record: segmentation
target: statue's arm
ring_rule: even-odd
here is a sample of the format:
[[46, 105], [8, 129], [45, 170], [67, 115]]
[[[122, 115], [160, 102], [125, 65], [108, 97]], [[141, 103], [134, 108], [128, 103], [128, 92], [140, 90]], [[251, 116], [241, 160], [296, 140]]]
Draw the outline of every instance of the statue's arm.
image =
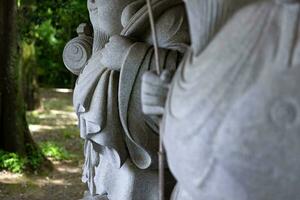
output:
[[[189, 28], [185, 9], [183, 5], [179, 5], [177, 6], [169, 9], [160, 16], [155, 22], [155, 27], [157, 35], [158, 45], [158, 46], [162, 48], [175, 50], [184, 53], [187, 49], [190, 44], [190, 39]], [[152, 31], [150, 31], [148, 37], [152, 39]]]
[[127, 56], [128, 52], [130, 48], [134, 43], [134, 42], [127, 38], [123, 36], [116, 35], [111, 37], [110, 36], [109, 42], [105, 44], [104, 48], [101, 51], [101, 61], [100, 61], [102, 65], [109, 68], [113, 70], [120, 71], [123, 64]]
[[[179, 5], [169, 9], [160, 16], [155, 22], [155, 26], [157, 34], [158, 44], [160, 51], [168, 51], [172, 50], [183, 54], [186, 50], [190, 42], [188, 24], [186, 15], [185, 10], [183, 5]], [[129, 37], [122, 36], [116, 35], [118, 36], [112, 36], [109, 41], [101, 51], [102, 56], [101, 61], [103, 65], [108, 67], [112, 69], [120, 71], [123, 65], [127, 58], [132, 56], [135, 57], [135, 52], [130, 51], [131, 48], [137, 41], [127, 38]], [[145, 29], [144, 34], [138, 37], [140, 39], [137, 39], [139, 43], [144, 43], [145, 46], [153, 45], [151, 31], [150, 27], [146, 26], [143, 28]]]

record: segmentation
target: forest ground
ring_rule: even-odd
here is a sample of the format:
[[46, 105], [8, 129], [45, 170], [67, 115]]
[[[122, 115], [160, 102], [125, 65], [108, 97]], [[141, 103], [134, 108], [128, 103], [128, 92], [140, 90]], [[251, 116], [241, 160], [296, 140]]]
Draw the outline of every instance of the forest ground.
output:
[[41, 144], [46, 142], [50, 142], [54, 144], [62, 147], [71, 155], [68, 159], [58, 160], [49, 157], [53, 164], [54, 170], [42, 173], [24, 174], [16, 174], [5, 171], [0, 171], [0, 200], [77, 200], [82, 198], [85, 187], [81, 180], [81, 167], [83, 163], [83, 142], [80, 138], [77, 126], [77, 119], [72, 107], [72, 91], [65, 89], [41, 89], [41, 104], [40, 108], [27, 113], [27, 118], [32, 136], [37, 144]]

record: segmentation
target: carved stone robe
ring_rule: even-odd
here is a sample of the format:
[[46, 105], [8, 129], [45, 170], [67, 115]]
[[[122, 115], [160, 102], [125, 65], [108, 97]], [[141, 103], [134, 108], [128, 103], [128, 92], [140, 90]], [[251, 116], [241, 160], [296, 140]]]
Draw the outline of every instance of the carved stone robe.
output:
[[[74, 105], [79, 117], [81, 137], [86, 140], [85, 149], [85, 155], [86, 159], [84, 168], [83, 181], [88, 182], [91, 195], [98, 195], [99, 198], [115, 200], [149, 199], [154, 200], [158, 199], [158, 184], [157, 157], [158, 141], [157, 128], [153, 122], [142, 114], [140, 102], [140, 78], [144, 71], [154, 69], [154, 57], [147, 8], [144, 1], [135, 1], [125, 8], [122, 15], [122, 22], [124, 29], [120, 34], [134, 40], [128, 52], [120, 72], [111, 70], [103, 66], [95, 64], [100, 54], [94, 53], [88, 63], [79, 76], [74, 91]], [[161, 68], [176, 68], [186, 47], [189, 42], [188, 29], [183, 3], [178, 0], [157, 0], [152, 2], [156, 23], [160, 52]]]
[[187, 55], [185, 61], [176, 73], [169, 94], [164, 121], [165, 145], [168, 155], [169, 166], [176, 177], [182, 190], [177, 193], [178, 199], [213, 200], [267, 200], [298, 199], [300, 194], [299, 188], [300, 182], [300, 159], [299, 155], [300, 147], [300, 102], [300, 95], [298, 87], [300, 79], [300, 22], [300, 1], [289, 1], [279, 0], [259, 3], [246, 7], [233, 16], [227, 24], [201, 54], [195, 57], [191, 54]]
[[[151, 167], [157, 169], [158, 134], [158, 126], [142, 113], [141, 104], [141, 77], [145, 71], [151, 70], [155, 70], [154, 50], [151, 45], [152, 43], [151, 31], [149, 23], [147, 8], [144, 4], [133, 17], [131, 17], [126, 24], [121, 34], [133, 38], [136, 42], [132, 44], [120, 72], [119, 97], [120, 118], [124, 128], [126, 141], [131, 158], [136, 165], [142, 169]], [[182, 57], [182, 53], [186, 50], [189, 40], [188, 26], [187, 24], [183, 2], [179, 0], [155, 0], [152, 5], [154, 12], [154, 17], [156, 24], [156, 28], [158, 35], [158, 41], [161, 71], [166, 68], [175, 70], [177, 67]], [[145, 2], [143, 0], [139, 2]]]

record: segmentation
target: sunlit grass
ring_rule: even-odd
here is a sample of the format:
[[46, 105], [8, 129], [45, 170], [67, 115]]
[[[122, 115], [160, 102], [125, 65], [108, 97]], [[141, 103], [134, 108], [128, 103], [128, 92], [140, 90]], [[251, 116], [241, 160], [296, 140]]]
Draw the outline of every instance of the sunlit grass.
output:
[[[23, 157], [15, 153], [5, 152], [0, 150], [0, 170], [6, 170], [15, 173], [21, 173], [28, 169], [37, 170], [40, 166], [45, 156], [54, 161], [80, 160], [80, 156], [77, 152], [82, 148], [83, 144], [79, 137], [79, 131], [77, 127], [77, 118], [73, 110], [70, 97], [71, 95], [71, 90], [67, 89], [54, 89], [50, 90], [48, 89], [43, 91], [43, 96], [40, 108], [33, 111], [27, 112], [27, 119], [29, 126], [29, 128], [42, 152], [41, 153], [30, 146], [26, 146], [27, 156]], [[71, 153], [69, 153], [76, 150], [78, 155]]]
[[69, 100], [56, 98], [52, 98], [52, 99], [45, 101], [44, 99], [43, 104], [43, 108], [47, 111], [53, 110], [57, 110], [62, 111], [62, 110], [72, 112], [73, 110], [72, 104], [71, 106]]
[[51, 90], [57, 92], [62, 93], [71, 93], [72, 91], [72, 89], [64, 88], [55, 88]]
[[37, 109], [33, 111], [27, 112], [27, 119], [29, 126], [29, 128], [35, 139], [41, 148], [43, 153], [52, 160], [66, 160], [70, 159], [77, 160], [76, 153], [72, 154], [69, 152], [77, 151], [81, 151], [82, 143], [79, 137], [79, 131], [77, 125], [77, 117], [73, 110], [72, 103], [72, 90], [68, 89], [42, 89], [41, 91], [42, 97], [41, 102], [41, 106]]
[[42, 151], [44, 155], [51, 158], [55, 160], [68, 160], [74, 156], [68, 152], [65, 148], [59, 145], [52, 141], [50, 143], [49, 141], [47, 142], [40, 143], [40, 146]]
[[62, 134], [65, 138], [71, 138], [76, 135], [79, 135], [77, 127], [77, 117], [73, 109], [71, 102], [73, 101], [69, 98], [71, 90], [69, 89], [54, 89], [50, 90], [43, 91], [45, 94], [41, 101], [41, 107], [31, 112], [27, 112], [27, 119], [30, 129], [33, 134], [36, 132], [40, 132], [52, 130], [56, 133], [58, 132]]
[[22, 173], [25, 168], [26, 164], [26, 160], [22, 158], [22, 157], [15, 153], [11, 153], [0, 150], [0, 170], [6, 170], [10, 171], [14, 173]]
[[[41, 106], [35, 110], [27, 112], [27, 120], [30, 130], [41, 150], [44, 155], [28, 150], [32, 153], [25, 159], [14, 153], [4, 152], [0, 151], [0, 170], [3, 169], [16, 173], [22, 173], [28, 164], [34, 170], [38, 168], [42, 160], [43, 155], [49, 158], [53, 161], [80, 160], [80, 155], [76, 155], [83, 146], [82, 142], [79, 138], [79, 131], [77, 125], [77, 117], [73, 110], [71, 100], [71, 94], [72, 90], [68, 89], [42, 89], [41, 94], [42, 92]], [[73, 151], [77, 151], [74, 154]]]
[[26, 166], [30, 166], [30, 168], [34, 170], [38, 169], [43, 159], [43, 155], [54, 161], [78, 160], [80, 156], [76, 156], [73, 152], [81, 149], [82, 143], [79, 138], [79, 132], [77, 126], [77, 118], [73, 110], [71, 102], [71, 94], [72, 90], [68, 89], [42, 89], [41, 94], [42, 92], [41, 106], [35, 110], [27, 112], [27, 120], [30, 130], [41, 150], [43, 154], [28, 149], [30, 153], [26, 158], [24, 158], [14, 153], [0, 151], [0, 170], [6, 170], [15, 173], [21, 173], [26, 170]]
[[[33, 111], [27, 112], [27, 120], [31, 134], [37, 145], [39, 146], [43, 153], [32, 152], [30, 156], [25, 162], [30, 162], [31, 169], [28, 174], [25, 168], [25, 173], [12, 173], [6, 166], [5, 170], [0, 171], [0, 199], [33, 199], [44, 199], [46, 193], [51, 195], [52, 199], [65, 199], [65, 196], [58, 198], [63, 193], [72, 194], [78, 192], [77, 197], [71, 199], [79, 199], [81, 193], [84, 189], [84, 185], [80, 182], [81, 172], [81, 167], [83, 163], [83, 145], [84, 141], [80, 139], [79, 132], [77, 125], [77, 118], [72, 106], [72, 90], [66, 89], [40, 89], [41, 98], [40, 107]], [[53, 163], [53, 170], [49, 171], [43, 171], [39, 173], [38, 167], [41, 154], [46, 157]], [[22, 170], [22, 160], [20, 157], [14, 155], [10, 161], [12, 166], [19, 165]], [[58, 189], [53, 190], [54, 187]]]

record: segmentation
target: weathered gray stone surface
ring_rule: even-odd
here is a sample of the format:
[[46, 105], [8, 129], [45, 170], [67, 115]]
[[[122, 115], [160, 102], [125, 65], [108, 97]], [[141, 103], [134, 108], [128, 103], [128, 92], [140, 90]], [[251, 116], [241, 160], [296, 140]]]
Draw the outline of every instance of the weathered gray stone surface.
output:
[[[300, 119], [298, 115], [300, 110], [297, 88], [299, 76], [300, 54], [299, 36], [300, 14], [300, 2], [296, 0], [280, 0], [257, 3], [242, 9], [232, 16], [223, 29], [222, 26], [235, 10], [250, 2], [244, 1], [208, 1], [190, 0], [186, 2], [189, 19], [192, 43], [191, 49], [186, 55], [170, 85], [165, 79], [150, 72], [145, 73], [143, 77], [142, 89], [143, 111], [150, 115], [163, 115], [163, 121], [161, 131], [164, 136], [164, 141], [170, 167], [178, 182], [171, 199], [188, 199], [233, 200], [297, 199], [299, 195], [300, 172], [299, 167], [300, 161], [298, 153], [300, 149], [299, 138]], [[169, 91], [168, 98], [165, 94]]]
[[[255, 3], [237, 12], [199, 55], [194, 54], [196, 46], [194, 44], [191, 53], [187, 54], [185, 60], [175, 74], [170, 89], [163, 121], [164, 140], [170, 168], [178, 181], [179, 185], [174, 193], [174, 199], [247, 200], [266, 200], [298, 199], [300, 194], [299, 188], [300, 180], [300, 159], [299, 154], [300, 148], [299, 137], [300, 123], [299, 119], [300, 99], [298, 88], [300, 59], [299, 27], [300, 17], [300, 6], [299, 1], [267, 1], [259, 3]], [[195, 18], [190, 21], [192, 27], [200, 26]], [[191, 30], [193, 39], [196, 33]]]
[[[64, 57], [65, 63], [68, 69], [75, 74], [79, 74], [74, 91], [74, 107], [79, 119], [80, 134], [85, 141], [85, 161], [83, 173], [83, 181], [87, 183], [89, 188], [89, 192], [84, 199], [98, 199], [123, 200], [142, 199], [156, 200], [158, 196], [158, 174], [157, 165], [158, 131], [157, 125], [153, 119], [143, 115], [141, 107], [141, 77], [144, 72], [155, 68], [151, 33], [146, 4], [144, 0], [120, 0], [116, 1], [88, 0], [88, 6], [93, 27], [93, 44], [91, 50], [86, 43], [80, 48], [85, 56], [79, 62], [76, 58], [72, 64], [72, 59], [76, 56], [77, 50], [68, 50], [67, 45]], [[176, 68], [189, 42], [188, 26], [183, 2], [178, 0], [152, 0], [153, 9], [157, 30], [161, 64], [161, 68]], [[166, 184], [172, 189], [173, 183], [170, 174]], [[81, 43], [77, 37], [75, 44], [72, 40], [69, 46]]]
[[[81, 136], [85, 141], [85, 162], [82, 180], [88, 184], [89, 190], [84, 199], [126, 200], [137, 199], [154, 200], [158, 199], [158, 184], [157, 157], [159, 129], [163, 135], [169, 166], [178, 182], [173, 191], [171, 200], [266, 200], [299, 199], [300, 173], [300, 140], [299, 136], [300, 124], [300, 97], [298, 89], [300, 58], [300, 4], [299, 0], [272, 0], [259, 2], [250, 0], [189, 0], [185, 1], [189, 21], [191, 37], [191, 47], [186, 51], [189, 40], [187, 23], [183, 3], [178, 0], [152, 0], [157, 32], [162, 74], [158, 75], [152, 72], [155, 68], [151, 32], [145, 0], [91, 1], [87, 3], [94, 32], [93, 39], [86, 26], [82, 25], [77, 30], [79, 36], [68, 43], [64, 53], [64, 61], [70, 71], [79, 75], [74, 92], [74, 106], [78, 116]], [[168, 186], [172, 186], [171, 178], [166, 177]], [[178, 69], [179, 63], [184, 53], [184, 57]]]
[[[201, 53], [214, 38], [218, 32], [232, 15], [239, 9], [247, 5], [256, 1], [250, 0], [189, 0], [185, 2], [190, 28], [191, 46], [189, 50], [194, 55], [191, 57], [198, 57]], [[142, 97], [143, 101], [142, 106], [144, 113], [149, 115], [153, 117], [153, 115], [162, 115], [164, 111], [165, 101], [171, 78], [168, 76], [172, 76], [175, 70], [176, 69], [172, 69], [168, 71], [170, 72], [165, 71], [161, 76], [165, 76], [167, 74], [168, 77], [165, 81], [163, 77], [158, 77], [156, 73], [150, 72], [146, 72], [143, 76], [144, 80], [142, 86]]]

